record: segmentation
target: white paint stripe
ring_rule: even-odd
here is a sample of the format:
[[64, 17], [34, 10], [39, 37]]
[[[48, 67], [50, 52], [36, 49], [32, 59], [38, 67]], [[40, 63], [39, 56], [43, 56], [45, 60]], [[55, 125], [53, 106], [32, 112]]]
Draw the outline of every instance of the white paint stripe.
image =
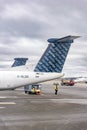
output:
[[12, 105], [17, 103], [14, 102], [0, 102], [0, 104], [6, 105], [4, 104], [8, 105]]
[[5, 107], [0, 107], [0, 109], [3, 109], [7, 107]]
[[50, 100], [56, 103], [71, 103], [80, 104], [87, 105], [87, 99], [52, 99]]
[[0, 96], [0, 100], [1, 99], [7, 98], [4, 96]]
[[12, 98], [12, 99], [15, 98], [19, 98], [16, 96], [0, 96], [0, 99]]
[[6, 98], [19, 98], [16, 96], [6, 96]]

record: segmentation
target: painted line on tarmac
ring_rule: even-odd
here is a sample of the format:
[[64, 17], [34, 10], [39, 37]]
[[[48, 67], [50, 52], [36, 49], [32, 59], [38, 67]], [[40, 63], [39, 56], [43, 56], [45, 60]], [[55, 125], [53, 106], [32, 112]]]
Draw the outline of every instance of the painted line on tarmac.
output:
[[0, 96], [0, 99], [5, 99], [7, 97], [5, 96]]
[[87, 99], [49, 99], [52, 101], [56, 103], [71, 103], [80, 104], [87, 105]]
[[11, 99], [15, 98], [19, 98], [16, 96], [0, 96], [0, 100], [1, 99], [13, 98]]
[[0, 107], [0, 109], [3, 109], [7, 107], [5, 107]]
[[0, 102], [0, 105], [13, 105], [17, 103], [14, 102]]

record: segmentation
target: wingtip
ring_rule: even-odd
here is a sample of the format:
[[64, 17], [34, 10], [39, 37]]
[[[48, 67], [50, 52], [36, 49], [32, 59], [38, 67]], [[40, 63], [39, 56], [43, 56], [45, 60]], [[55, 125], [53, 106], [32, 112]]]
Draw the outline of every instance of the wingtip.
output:
[[71, 35], [72, 39], [76, 39], [82, 37], [80, 36], [72, 36]]

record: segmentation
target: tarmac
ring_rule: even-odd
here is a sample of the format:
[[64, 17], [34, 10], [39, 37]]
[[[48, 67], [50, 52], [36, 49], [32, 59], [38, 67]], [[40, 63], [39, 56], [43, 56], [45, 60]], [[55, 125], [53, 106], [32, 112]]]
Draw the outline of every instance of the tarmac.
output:
[[59, 88], [58, 95], [55, 95], [54, 92], [53, 84], [52, 82], [42, 83], [42, 94], [40, 95], [29, 95], [24, 93], [23, 89], [19, 89], [12, 91], [0, 91], [0, 130], [87, 130], [87, 84], [77, 84], [74, 86], [60, 86]]

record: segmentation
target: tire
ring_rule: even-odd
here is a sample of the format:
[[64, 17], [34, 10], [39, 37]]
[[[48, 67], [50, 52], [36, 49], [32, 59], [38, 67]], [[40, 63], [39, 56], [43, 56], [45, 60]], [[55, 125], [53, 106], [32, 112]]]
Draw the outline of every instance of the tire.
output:
[[27, 94], [27, 91], [25, 91], [25, 94]]

